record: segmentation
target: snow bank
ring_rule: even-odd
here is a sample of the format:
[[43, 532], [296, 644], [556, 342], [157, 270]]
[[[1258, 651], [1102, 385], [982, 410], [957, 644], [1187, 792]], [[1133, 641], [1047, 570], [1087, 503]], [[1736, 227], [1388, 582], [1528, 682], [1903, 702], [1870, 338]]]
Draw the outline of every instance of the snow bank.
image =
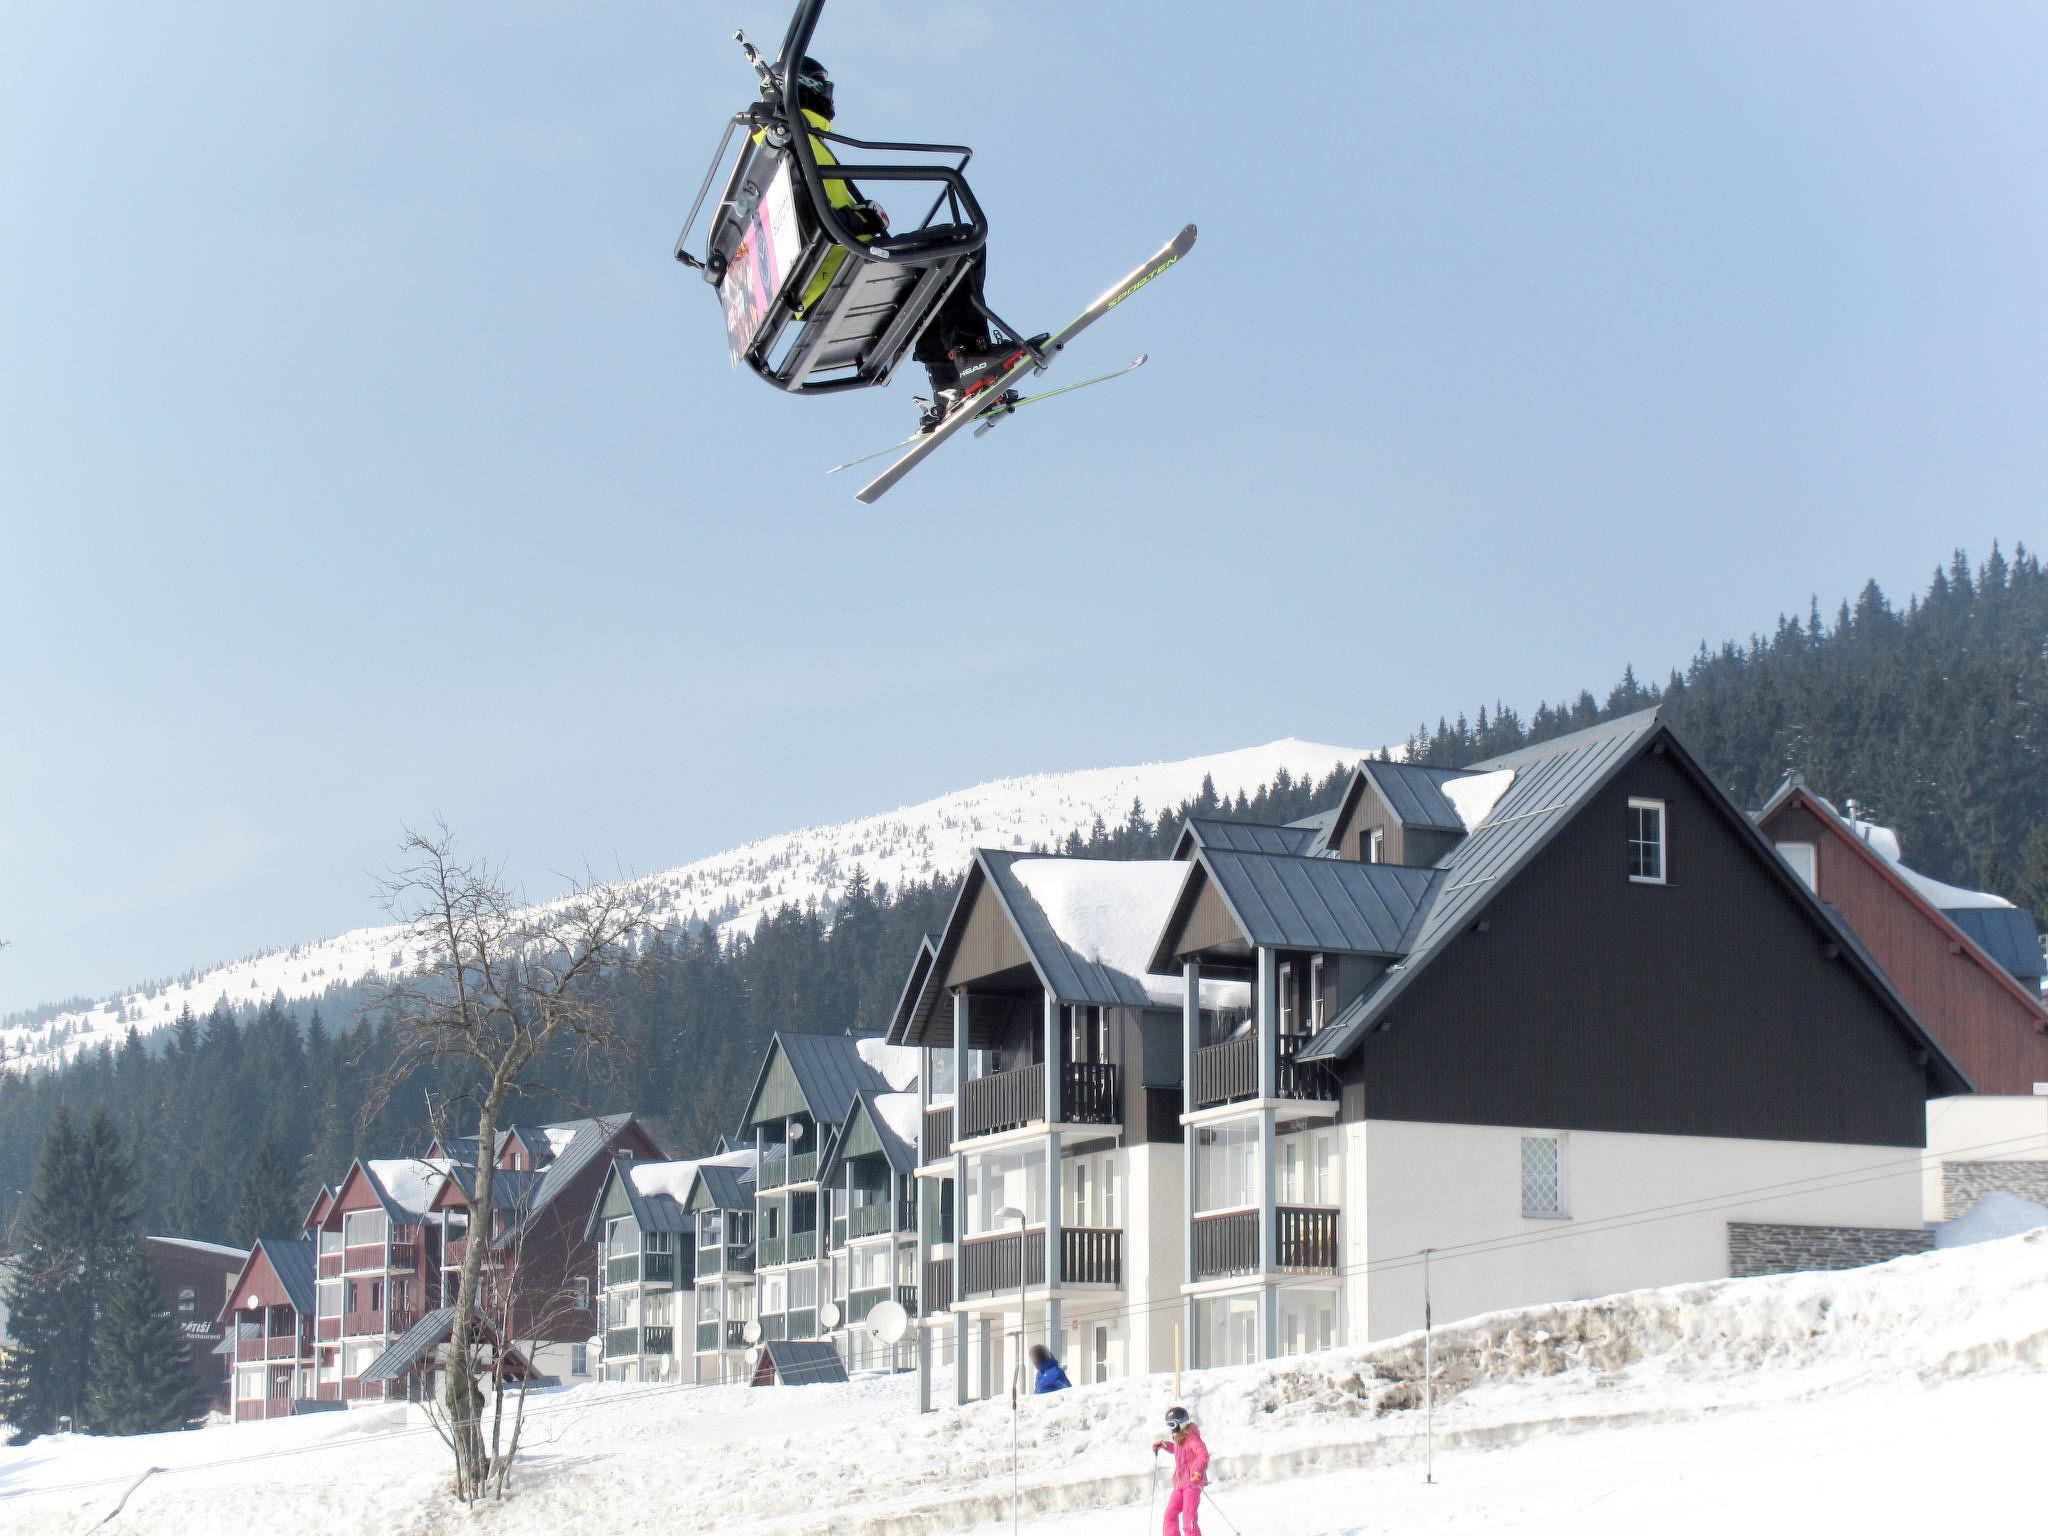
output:
[[[1398, 1521], [1359, 1490], [1420, 1485], [1422, 1338], [1414, 1335], [1257, 1366], [1189, 1373], [1182, 1391], [1212, 1447], [1217, 1510], [1250, 1536], [1370, 1528], [1494, 1531], [1526, 1523], [1513, 1503], [1533, 1454], [1555, 1457], [1553, 1531], [1718, 1531], [1690, 1517], [1701, 1490], [1726, 1485], [1749, 1497], [1770, 1466], [1843, 1499], [1802, 1428], [1829, 1412], [1828, 1445], [1853, 1445], [1887, 1425], [1898, 1486], [1931, 1485], [1948, 1501], [2035, 1474], [2031, 1444], [2048, 1356], [2048, 1230], [1861, 1270], [1690, 1285], [1493, 1314], [1440, 1327], [1433, 1338], [1439, 1482], [1425, 1517]], [[0, 1525], [23, 1534], [89, 1529], [146, 1467], [167, 1469], [135, 1491], [116, 1529], [239, 1533], [254, 1529], [487, 1533], [491, 1536], [612, 1536], [631, 1511], [681, 1510], [694, 1528], [775, 1536], [947, 1536], [1008, 1522], [1012, 1434], [1016, 1434], [1022, 1514], [1064, 1532], [1133, 1532], [1152, 1492], [1149, 1445], [1172, 1390], [1170, 1376], [1117, 1380], [1027, 1401], [1015, 1426], [1003, 1399], [917, 1416], [908, 1377], [782, 1389], [587, 1386], [535, 1394], [512, 1499], [468, 1516], [453, 1509], [442, 1489], [446, 1453], [429, 1432], [379, 1410], [123, 1440], [52, 1437], [0, 1452]], [[1637, 1444], [1651, 1444], [1671, 1470], [1650, 1508], [1616, 1498], [1629, 1522], [1581, 1513], [1638, 1477]], [[1968, 1426], [1998, 1433], [1999, 1454], [1906, 1456], [1895, 1444], [1949, 1433], [1965, 1400]], [[1968, 1465], [1966, 1485], [1926, 1469]], [[1495, 1490], [1467, 1507], [1458, 1489]], [[1443, 1455], [1466, 1457], [1453, 1480]]]
[[2017, 1236], [2048, 1225], [2048, 1207], [2008, 1192], [1995, 1191], [1983, 1197], [1965, 1216], [1937, 1225], [1936, 1244], [1938, 1249], [1961, 1247]]
[[1510, 768], [1447, 779], [1442, 786], [1442, 791], [1458, 814], [1468, 833], [1480, 826], [1491, 813], [1512, 782], [1516, 770]]
[[881, 1035], [858, 1039], [856, 1048], [862, 1060], [882, 1077], [892, 1090], [901, 1091], [913, 1088], [917, 1082], [920, 1065], [920, 1053], [916, 1048], [889, 1045]]

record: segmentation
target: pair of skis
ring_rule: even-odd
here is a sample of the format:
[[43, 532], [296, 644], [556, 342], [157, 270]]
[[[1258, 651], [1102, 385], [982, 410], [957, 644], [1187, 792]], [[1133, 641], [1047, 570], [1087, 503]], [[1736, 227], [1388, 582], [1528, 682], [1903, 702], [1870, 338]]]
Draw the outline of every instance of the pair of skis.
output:
[[1110, 288], [1064, 328], [1052, 334], [1039, 348], [1044, 364], [1025, 353], [975, 397], [963, 402], [931, 431], [830, 470], [830, 474], [902, 449], [900, 456], [856, 494], [859, 501], [872, 505], [951, 436], [978, 421], [975, 436], [983, 435], [1018, 407], [1120, 377], [1144, 363], [1143, 353], [1127, 367], [1059, 389], [1049, 390], [1003, 406], [983, 405], [983, 400], [997, 400], [1030, 371], [1047, 366], [1076, 336], [1186, 256], [1196, 241], [1196, 227], [1190, 223], [1155, 255]]

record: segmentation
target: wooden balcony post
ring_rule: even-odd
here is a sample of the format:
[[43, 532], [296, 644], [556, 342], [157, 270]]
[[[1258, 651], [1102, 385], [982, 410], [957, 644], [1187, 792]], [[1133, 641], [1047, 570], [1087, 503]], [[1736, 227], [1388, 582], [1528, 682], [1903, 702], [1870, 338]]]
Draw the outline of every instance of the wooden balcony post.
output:
[[[959, 1148], [964, 1132], [962, 1117], [969, 1074], [968, 1036], [969, 1032], [969, 997], [963, 990], [953, 993], [953, 1035], [955, 1058], [955, 1078], [953, 1135], [954, 1147], [955, 1229], [954, 1237], [955, 1275], [959, 1275], [961, 1268], [962, 1239], [966, 1223], [966, 1155]], [[954, 1354], [956, 1405], [964, 1405], [969, 1400], [968, 1349], [969, 1318], [965, 1312], [955, 1312], [954, 1317]], [[960, 1290], [956, 1278], [955, 1295]]]

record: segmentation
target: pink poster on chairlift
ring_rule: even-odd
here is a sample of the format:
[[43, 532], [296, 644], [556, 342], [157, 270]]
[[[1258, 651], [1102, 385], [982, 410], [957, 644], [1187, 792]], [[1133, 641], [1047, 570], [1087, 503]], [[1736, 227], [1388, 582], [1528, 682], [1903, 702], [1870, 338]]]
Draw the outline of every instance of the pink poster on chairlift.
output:
[[777, 170], [749, 218], [746, 233], [731, 258], [719, 289], [724, 306], [732, 364], [737, 367], [760, 331], [801, 248], [789, 166], [786, 160]]

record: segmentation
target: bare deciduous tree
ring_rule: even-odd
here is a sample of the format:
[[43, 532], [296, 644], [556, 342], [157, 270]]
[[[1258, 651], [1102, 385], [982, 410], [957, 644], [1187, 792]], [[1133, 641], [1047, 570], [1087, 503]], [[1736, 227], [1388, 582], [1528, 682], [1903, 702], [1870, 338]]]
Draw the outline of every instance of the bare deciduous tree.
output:
[[456, 1294], [443, 1392], [444, 1429], [456, 1462], [456, 1497], [470, 1502], [488, 1491], [492, 1457], [483, 1432], [477, 1356], [469, 1346], [488, 1302], [481, 1283], [494, 1235], [494, 1150], [501, 1114], [514, 1093], [553, 1091], [532, 1075], [566, 1051], [576, 1058], [611, 1054], [618, 1044], [611, 1020], [588, 986], [599, 972], [623, 958], [646, 926], [645, 904], [620, 885], [577, 885], [568, 896], [541, 906], [527, 905], [507, 889], [499, 866], [459, 856], [450, 829], [439, 823], [432, 834], [407, 831], [400, 862], [380, 883], [385, 907], [408, 931], [407, 949], [419, 958], [415, 969], [388, 979], [378, 1000], [390, 1023], [391, 1058], [364, 1111], [371, 1115], [418, 1069], [451, 1073], [471, 1085], [458, 1097], [476, 1110], [476, 1144], [467, 1241]]

